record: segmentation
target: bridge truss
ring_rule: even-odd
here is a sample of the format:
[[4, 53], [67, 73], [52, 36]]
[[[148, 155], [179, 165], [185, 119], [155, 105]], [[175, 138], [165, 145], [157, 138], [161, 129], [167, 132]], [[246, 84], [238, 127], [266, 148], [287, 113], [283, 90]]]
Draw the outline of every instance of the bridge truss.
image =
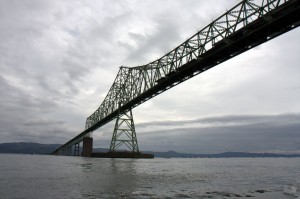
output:
[[86, 121], [85, 130], [53, 152], [53, 154], [59, 154], [72, 146], [78, 145], [82, 140], [86, 136], [95, 130], [116, 118], [121, 114], [128, 114], [135, 107], [161, 93], [219, 64], [252, 48], [278, 36], [299, 26], [300, 18], [299, 0], [243, 0], [232, 8], [164, 56], [148, 64], [134, 67], [129, 67], [121, 66], [115, 80], [103, 101], [96, 111], [88, 117]]

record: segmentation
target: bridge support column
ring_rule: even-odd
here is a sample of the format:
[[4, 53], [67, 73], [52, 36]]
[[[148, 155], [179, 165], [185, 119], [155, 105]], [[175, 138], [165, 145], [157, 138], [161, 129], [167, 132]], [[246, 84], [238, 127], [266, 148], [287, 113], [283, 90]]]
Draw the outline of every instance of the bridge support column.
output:
[[93, 142], [93, 138], [89, 137], [85, 137], [84, 139], [83, 137], [83, 146], [81, 156], [86, 157], [90, 157], [92, 156]]
[[77, 143], [75, 143], [74, 147], [74, 151], [73, 155], [75, 156], [79, 156], [80, 154], [79, 153], [80, 147], [79, 142]]
[[[116, 121], [112, 138], [110, 148], [110, 152], [116, 152], [118, 148], [119, 149], [123, 150], [128, 149], [133, 153], [139, 153], [139, 151], [136, 133], [133, 119], [132, 110], [131, 110], [126, 113], [119, 113], [117, 118]], [[125, 149], [120, 147], [125, 146]]]
[[73, 147], [69, 146], [67, 148], [67, 155], [70, 156], [72, 155], [72, 148]]

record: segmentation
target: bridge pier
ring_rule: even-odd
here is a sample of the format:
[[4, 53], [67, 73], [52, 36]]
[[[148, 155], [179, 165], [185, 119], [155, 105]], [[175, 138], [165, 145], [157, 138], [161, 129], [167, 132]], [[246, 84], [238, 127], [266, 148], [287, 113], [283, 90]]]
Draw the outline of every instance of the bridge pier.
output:
[[71, 156], [72, 154], [72, 148], [73, 147], [69, 146], [67, 148], [67, 156]]
[[74, 147], [74, 151], [73, 155], [75, 156], [79, 156], [80, 154], [80, 143], [78, 142], [76, 143], [75, 143]]
[[[139, 150], [137, 138], [135, 128], [132, 111], [131, 108], [128, 112], [120, 113], [120, 108], [119, 111], [116, 121], [114, 131], [112, 137], [110, 148], [109, 152], [117, 152], [118, 149], [124, 150], [128, 148], [130, 152], [135, 153], [139, 153]], [[123, 145], [125, 148], [121, 149]]]
[[86, 157], [90, 157], [92, 156], [93, 144], [93, 138], [89, 137], [85, 137], [84, 139], [83, 137], [83, 146], [81, 156]]
[[67, 149], [63, 148], [62, 153], [62, 155], [66, 155], [66, 150]]
[[112, 138], [109, 152], [105, 153], [92, 153], [92, 157], [105, 158], [154, 158], [154, 154], [145, 154], [140, 152], [139, 149], [138, 144], [133, 117], [132, 111], [131, 108], [128, 112], [120, 113], [120, 109], [117, 117], [113, 134]]

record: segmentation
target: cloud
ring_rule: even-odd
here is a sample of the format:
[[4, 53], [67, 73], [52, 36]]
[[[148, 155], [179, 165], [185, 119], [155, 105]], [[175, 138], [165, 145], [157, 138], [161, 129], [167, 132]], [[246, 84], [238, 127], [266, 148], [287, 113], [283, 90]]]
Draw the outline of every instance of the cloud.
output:
[[[264, 152], [280, 151], [285, 153], [290, 152], [299, 152], [300, 134], [299, 130], [300, 126], [299, 121], [300, 113], [295, 114], [273, 115], [267, 115], [263, 116], [259, 115], [226, 116], [206, 118], [189, 121], [172, 121], [158, 122], [159, 125], [168, 126], [169, 128], [162, 129], [161, 127], [156, 128], [152, 127], [157, 123], [153, 123], [141, 125], [137, 125], [137, 127], [140, 131], [139, 137], [145, 148], [154, 150], [157, 147], [161, 149], [168, 150], [183, 151], [193, 153], [217, 153], [227, 151], [241, 151]], [[191, 127], [191, 123], [203, 124], [201, 123], [210, 124], [204, 126], [200, 125]], [[144, 132], [143, 131], [149, 124], [153, 130]]]
[[220, 116], [210, 117], [199, 119], [190, 120], [168, 121], [154, 121], [150, 122], [140, 123], [136, 126], [143, 128], [157, 126], [183, 126], [195, 124], [207, 126], [221, 126], [230, 125], [255, 124], [282, 124], [297, 123], [300, 119], [300, 115], [295, 113], [296, 114], [290, 114], [268, 115], [234, 115]]
[[[156, 26], [155, 30], [150, 34], [143, 35], [135, 33], [131, 33], [130, 32], [129, 37], [136, 42], [136, 47], [133, 46], [127, 47], [130, 52], [127, 58], [128, 61], [133, 61], [140, 63], [145, 60], [156, 57], [156, 58], [162, 54], [157, 54], [157, 52], [160, 52], [165, 53], [172, 48], [173, 43], [178, 40], [179, 37], [180, 39], [180, 33], [176, 31], [174, 31], [176, 26], [176, 25], [171, 22], [172, 21], [166, 22], [159, 21], [162, 23], [157, 25]], [[124, 47], [129, 46], [129, 44], [123, 44]], [[163, 15], [161, 19], [164, 19]], [[162, 42], [165, 41], [168, 40], [168, 42]], [[151, 60], [149, 61], [153, 61], [155, 60]]]

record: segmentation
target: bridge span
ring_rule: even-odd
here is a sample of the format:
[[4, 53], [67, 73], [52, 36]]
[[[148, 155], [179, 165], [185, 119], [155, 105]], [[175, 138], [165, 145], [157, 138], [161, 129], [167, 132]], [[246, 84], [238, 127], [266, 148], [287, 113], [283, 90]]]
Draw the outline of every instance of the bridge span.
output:
[[[133, 153], [138, 153], [139, 149], [133, 120], [132, 111], [133, 108], [169, 89], [225, 61], [253, 48], [278, 36], [298, 27], [300, 23], [300, 0], [243, 0], [171, 51], [162, 57], [148, 64], [134, 67], [129, 67], [121, 66], [113, 84], [107, 94], [105, 98], [97, 110], [87, 118], [85, 128], [82, 132], [54, 151], [53, 154], [91, 156], [92, 150], [92, 142], [91, 133], [112, 120], [116, 119], [116, 122], [112, 137], [110, 148], [110, 152], [116, 152], [124, 147]], [[79, 144], [83, 142], [82, 150]]]

